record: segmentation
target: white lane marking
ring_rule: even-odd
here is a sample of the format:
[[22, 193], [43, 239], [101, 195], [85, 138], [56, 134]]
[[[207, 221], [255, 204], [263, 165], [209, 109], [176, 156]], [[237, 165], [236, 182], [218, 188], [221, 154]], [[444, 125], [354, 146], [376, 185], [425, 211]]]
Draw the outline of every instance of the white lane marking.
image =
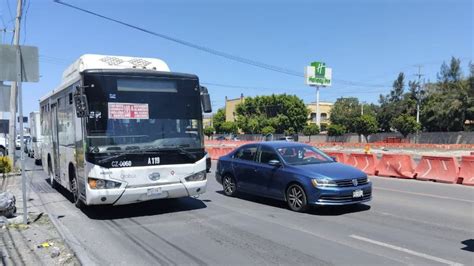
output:
[[426, 254], [414, 251], [406, 248], [400, 247], [382, 242], [355, 235], [350, 235], [350, 237], [356, 239], [370, 243], [384, 247], [407, 253], [412, 255], [420, 257], [425, 259], [430, 260], [449, 265], [464, 265], [459, 263], [458, 263], [444, 259], [433, 256]]
[[448, 197], [422, 193], [410, 192], [400, 190], [390, 189], [378, 187], [373, 187], [378, 190], [383, 190], [387, 191], [403, 193], [415, 195], [431, 197], [436, 198], [442, 199], [446, 199], [460, 201], [470, 203], [474, 203], [474, 201], [463, 199]]

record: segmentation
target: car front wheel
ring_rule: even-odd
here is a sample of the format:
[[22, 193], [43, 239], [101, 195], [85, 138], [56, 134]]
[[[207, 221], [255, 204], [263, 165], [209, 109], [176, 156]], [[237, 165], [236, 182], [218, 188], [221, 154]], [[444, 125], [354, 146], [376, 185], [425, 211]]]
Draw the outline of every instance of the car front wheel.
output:
[[286, 196], [288, 205], [291, 210], [298, 212], [303, 212], [307, 210], [308, 208], [307, 198], [303, 188], [299, 185], [297, 184], [293, 184], [287, 189]]
[[232, 176], [226, 175], [225, 177], [224, 175], [222, 182], [224, 193], [225, 195], [230, 196], [235, 196], [237, 189], [236, 185], [235, 180]]

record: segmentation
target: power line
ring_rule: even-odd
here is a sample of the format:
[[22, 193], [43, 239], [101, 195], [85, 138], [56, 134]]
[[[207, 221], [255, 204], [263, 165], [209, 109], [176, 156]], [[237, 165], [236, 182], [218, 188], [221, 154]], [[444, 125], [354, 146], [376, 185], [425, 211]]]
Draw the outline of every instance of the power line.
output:
[[[211, 54], [230, 60], [272, 71], [289, 75], [299, 77], [305, 77], [302, 73], [284, 68], [246, 58], [221, 51], [176, 38], [171, 36], [149, 30], [139, 26], [134, 25], [124, 21], [106, 16], [71, 4], [66, 3], [60, 0], [53, 0], [54, 2], [89, 14], [106, 20], [111, 21], [136, 30], [158, 37], [192, 48]], [[370, 84], [358, 82], [336, 79], [333, 80], [344, 84], [347, 86], [381, 87], [387, 87], [387, 85], [379, 84]]]
[[234, 61], [250, 65], [264, 69], [298, 77], [304, 77], [304, 75], [298, 72], [272, 65], [249, 59], [228, 53], [220, 51], [207, 47], [173, 37], [160, 33], [155, 32], [123, 21], [105, 16], [92, 11], [88, 10], [63, 2], [59, 0], [54, 0], [54, 2], [89, 14], [105, 19], [142, 32], [158, 37], [189, 47], [211, 54]]

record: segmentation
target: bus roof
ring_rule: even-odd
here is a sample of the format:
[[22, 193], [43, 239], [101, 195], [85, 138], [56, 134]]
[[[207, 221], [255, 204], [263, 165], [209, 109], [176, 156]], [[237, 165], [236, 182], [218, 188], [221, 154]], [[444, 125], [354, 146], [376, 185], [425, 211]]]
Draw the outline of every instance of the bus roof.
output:
[[68, 67], [64, 70], [62, 77], [61, 85], [56, 89], [41, 98], [40, 102], [52, 95], [60, 91], [72, 83], [79, 79], [81, 73], [87, 70], [97, 69], [108, 70], [120, 70], [127, 69], [142, 70], [166, 72], [170, 72], [168, 65], [163, 60], [155, 58], [146, 58], [122, 56], [91, 54], [84, 54]]

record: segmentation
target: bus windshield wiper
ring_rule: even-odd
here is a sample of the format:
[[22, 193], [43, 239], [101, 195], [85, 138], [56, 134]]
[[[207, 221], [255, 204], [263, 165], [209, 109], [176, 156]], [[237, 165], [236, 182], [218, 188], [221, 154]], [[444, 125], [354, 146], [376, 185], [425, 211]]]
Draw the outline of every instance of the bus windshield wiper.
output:
[[160, 147], [159, 147], [147, 149], [144, 151], [158, 151], [156, 152], [165, 151], [171, 151], [176, 150], [185, 155], [189, 157], [188, 158], [195, 160], [196, 159], [196, 155], [188, 151], [177, 145], [172, 145], [174, 146]]

